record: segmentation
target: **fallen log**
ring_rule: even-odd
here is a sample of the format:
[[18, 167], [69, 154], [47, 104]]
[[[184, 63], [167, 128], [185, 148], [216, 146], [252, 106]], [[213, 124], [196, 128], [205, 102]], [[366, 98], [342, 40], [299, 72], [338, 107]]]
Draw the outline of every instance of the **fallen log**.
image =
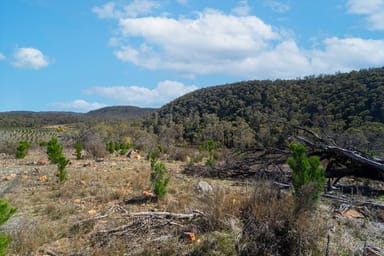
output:
[[189, 214], [178, 213], [168, 212], [137, 212], [122, 214], [122, 216], [131, 217], [147, 217], [152, 218], [171, 219], [193, 219], [204, 216], [204, 213], [200, 212], [201, 211], [194, 210], [193, 213]]

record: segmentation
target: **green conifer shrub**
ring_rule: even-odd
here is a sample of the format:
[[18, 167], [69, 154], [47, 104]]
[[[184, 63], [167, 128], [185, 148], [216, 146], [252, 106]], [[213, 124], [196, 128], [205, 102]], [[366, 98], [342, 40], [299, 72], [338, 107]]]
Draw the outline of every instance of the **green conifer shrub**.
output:
[[[16, 211], [16, 208], [11, 207], [8, 202], [9, 201], [4, 200], [0, 200], [0, 226], [6, 222]], [[0, 256], [4, 256], [6, 255], [6, 251], [9, 243], [9, 239], [8, 235], [4, 234], [1, 234], [0, 237]]]
[[25, 157], [27, 153], [30, 146], [29, 142], [27, 141], [20, 141], [17, 147], [16, 158], [21, 159]]
[[320, 160], [318, 156], [307, 157], [305, 148], [303, 145], [292, 143], [290, 146], [291, 152], [291, 156], [288, 160], [288, 164], [292, 170], [292, 183], [294, 188], [295, 194], [298, 198], [305, 201], [309, 203], [312, 202], [312, 203], [316, 202], [319, 197], [322, 190], [326, 181], [324, 170], [320, 165]]
[[76, 159], [79, 160], [83, 157], [82, 156], [81, 154], [83, 149], [83, 146], [80, 141], [77, 141], [74, 146], [74, 147], [76, 151]]
[[62, 147], [58, 142], [57, 137], [52, 137], [50, 141], [47, 144], [47, 151], [48, 159], [52, 162], [50, 163], [57, 164], [58, 162], [61, 155], [62, 157], [62, 152], [63, 148]]

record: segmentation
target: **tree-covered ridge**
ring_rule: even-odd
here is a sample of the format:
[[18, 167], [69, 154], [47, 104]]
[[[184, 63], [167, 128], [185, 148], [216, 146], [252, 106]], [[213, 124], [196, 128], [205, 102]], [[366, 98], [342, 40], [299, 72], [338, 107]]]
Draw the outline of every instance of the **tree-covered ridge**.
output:
[[348, 135], [348, 131], [354, 133], [362, 133], [363, 141], [371, 132], [371, 128], [377, 132], [382, 133], [384, 129], [384, 68], [377, 68], [333, 75], [312, 76], [294, 80], [281, 80], [247, 81], [202, 89], [185, 95], [166, 105], [153, 115], [152, 120], [148, 120], [147, 125], [152, 126], [156, 132], [160, 134], [167, 130], [172, 129], [176, 139], [195, 142], [210, 136], [229, 147], [239, 143], [238, 137], [251, 139], [253, 136], [255, 142], [265, 145], [276, 145], [282, 142], [280, 137], [289, 132], [283, 123], [287, 123], [325, 130], [330, 133]]

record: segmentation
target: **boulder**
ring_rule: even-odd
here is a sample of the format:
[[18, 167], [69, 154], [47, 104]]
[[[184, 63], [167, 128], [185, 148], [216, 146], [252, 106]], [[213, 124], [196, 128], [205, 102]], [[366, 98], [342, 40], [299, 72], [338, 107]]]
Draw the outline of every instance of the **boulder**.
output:
[[207, 182], [203, 181], [199, 181], [199, 183], [197, 185], [197, 190], [205, 194], [212, 193], [213, 190], [211, 185]]

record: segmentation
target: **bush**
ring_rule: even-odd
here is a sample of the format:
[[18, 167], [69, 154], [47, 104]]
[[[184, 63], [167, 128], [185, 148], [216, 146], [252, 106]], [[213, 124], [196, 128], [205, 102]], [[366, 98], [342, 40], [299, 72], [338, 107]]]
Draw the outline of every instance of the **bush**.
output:
[[47, 151], [48, 159], [52, 162], [50, 163], [57, 164], [59, 160], [59, 159], [62, 155], [62, 150], [63, 150], [62, 146], [58, 143], [58, 141], [56, 137], [52, 137], [50, 141], [47, 144]]
[[[0, 225], [4, 224], [16, 211], [16, 208], [11, 207], [7, 201], [5, 200], [0, 200]], [[7, 235], [5, 234], [1, 234], [0, 237], [0, 256], [4, 256], [6, 255], [6, 251], [9, 243], [9, 239]]]
[[68, 179], [67, 172], [65, 169], [65, 168], [69, 162], [69, 160], [64, 157], [65, 156], [61, 155], [58, 160], [59, 179], [60, 182], [63, 182], [67, 180]]
[[319, 243], [325, 235], [327, 229], [321, 220], [311, 211], [297, 211], [298, 206], [296, 199], [292, 194], [283, 192], [274, 187], [272, 183], [266, 182], [256, 184], [254, 194], [243, 204], [241, 218], [244, 224], [238, 247], [240, 255], [324, 255], [319, 253]]
[[152, 189], [154, 193], [158, 198], [162, 198], [165, 196], [166, 192], [166, 188], [170, 180], [170, 179], [167, 175], [167, 170], [164, 163], [160, 161], [157, 161], [156, 155], [153, 153], [149, 156], [151, 160], [151, 167], [152, 171], [150, 176], [150, 180], [152, 184]]
[[113, 154], [115, 150], [115, 146], [113, 141], [109, 141], [106, 146], [106, 150], [111, 154]]
[[288, 160], [288, 164], [292, 170], [292, 183], [295, 191], [295, 195], [300, 199], [306, 201], [311, 204], [317, 201], [326, 181], [324, 173], [324, 169], [320, 167], [320, 160], [318, 156], [307, 157], [305, 148], [303, 145], [292, 143], [290, 147], [292, 155]]
[[21, 159], [25, 157], [27, 153], [29, 148], [30, 148], [30, 146], [29, 142], [25, 141], [20, 141], [16, 149], [17, 150], [16, 154], [16, 158]]
[[74, 147], [76, 151], [76, 159], [79, 160], [82, 158], [82, 154], [83, 146], [80, 142], [81, 141], [77, 141], [74, 146]]

